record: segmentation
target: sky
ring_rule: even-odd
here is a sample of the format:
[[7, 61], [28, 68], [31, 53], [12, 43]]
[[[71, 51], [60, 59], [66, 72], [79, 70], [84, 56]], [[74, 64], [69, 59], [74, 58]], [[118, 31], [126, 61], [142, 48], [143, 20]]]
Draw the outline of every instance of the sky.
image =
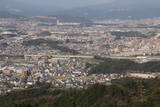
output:
[[[73, 8], [84, 7], [93, 5], [106, 4], [112, 2], [118, 3], [116, 4], [117, 6], [119, 2], [121, 4], [130, 3], [131, 5], [138, 4], [136, 5], [140, 4], [144, 4], [146, 5], [151, 4], [149, 3], [154, 4], [156, 5], [158, 2], [159, 6], [160, 0], [0, 0], [0, 6], [3, 6], [1, 5], [8, 7], [6, 6], [15, 7], [25, 7], [25, 6], [29, 8], [28, 6], [33, 6], [37, 7], [36, 6], [48, 8], [50, 7], [55, 8], [64, 9]], [[148, 4], [146, 4], [147, 2]]]
[[20, 5], [18, 6], [26, 4], [27, 5], [43, 6], [53, 6], [61, 8], [73, 8], [82, 7], [90, 5], [94, 5], [106, 3], [113, 1], [114, 0], [0, 0], [1, 5], [2, 4], [9, 5], [7, 6], [12, 5], [17, 5], [15, 6]]

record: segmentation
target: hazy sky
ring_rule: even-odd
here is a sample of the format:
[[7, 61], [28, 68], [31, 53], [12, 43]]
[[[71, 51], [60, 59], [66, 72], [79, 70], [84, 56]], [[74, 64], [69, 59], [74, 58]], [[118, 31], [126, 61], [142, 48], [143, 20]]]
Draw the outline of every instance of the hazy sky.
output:
[[61, 8], [68, 8], [81, 7], [91, 5], [93, 5], [107, 3], [111, 1], [114, 1], [112, 0], [0, 0], [0, 3], [10, 5], [14, 5], [12, 4], [16, 5], [20, 5], [23, 4], [24, 6], [24, 4], [28, 5], [29, 3], [29, 5], [44, 6], [55, 6]]
[[82, 7], [84, 6], [93, 5], [108, 3], [111, 2], [123, 3], [126, 4], [124, 3], [137, 4], [143, 4], [143, 2], [145, 6], [146, 3], [151, 4], [149, 3], [153, 4], [156, 3], [154, 4], [160, 3], [160, 0], [0, 0], [0, 5], [4, 5], [2, 4], [6, 5], [11, 6], [15, 5], [18, 6], [24, 5], [23, 6], [27, 5], [26, 6], [30, 5], [35, 6], [42, 6], [51, 7], [66, 8]]

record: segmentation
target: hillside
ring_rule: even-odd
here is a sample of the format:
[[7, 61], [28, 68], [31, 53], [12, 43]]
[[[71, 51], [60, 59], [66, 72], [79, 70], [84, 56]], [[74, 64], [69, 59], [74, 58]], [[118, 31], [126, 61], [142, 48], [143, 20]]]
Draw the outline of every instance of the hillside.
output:
[[56, 49], [62, 51], [60, 52], [75, 54], [80, 54], [75, 50], [67, 48], [69, 47], [60, 46], [58, 45], [62, 42], [58, 41], [51, 40], [39, 39], [34, 39], [36, 40], [23, 41], [22, 45], [27, 46], [40, 46], [41, 44], [45, 44], [49, 47], [53, 49]]
[[6, 95], [2, 96], [0, 96], [0, 101], [1, 107], [125, 107], [156, 107], [160, 106], [160, 101], [159, 103], [160, 97], [160, 80], [140, 80], [128, 78], [113, 81], [111, 85], [107, 86], [99, 84], [96, 84], [91, 87], [87, 89], [77, 89], [57, 90], [53, 90], [49, 88], [42, 88], [32, 89], [17, 91], [13, 93], [10, 93]]
[[119, 59], [104, 59], [104, 61], [97, 65], [92, 66], [91, 70], [90, 71], [91, 74], [99, 74], [104, 73], [102, 74], [117, 73], [125, 73], [129, 71], [134, 71], [149, 72], [160, 72], [160, 61], [152, 61], [144, 63], [137, 63], [133, 61], [129, 60]]

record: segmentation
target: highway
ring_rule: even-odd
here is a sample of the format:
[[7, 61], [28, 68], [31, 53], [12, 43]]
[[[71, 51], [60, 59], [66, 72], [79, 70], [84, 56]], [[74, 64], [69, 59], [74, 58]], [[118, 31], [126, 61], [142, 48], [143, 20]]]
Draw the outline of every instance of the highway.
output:
[[[142, 60], [140, 59], [144, 60], [142, 59], [149, 60], [160, 60], [160, 56], [101, 56], [101, 58], [105, 58], [118, 59], [122, 59], [137, 60]], [[87, 55], [24, 55], [27, 57], [38, 57], [47, 56], [51, 56], [53, 58], [84, 58], [93, 59], [94, 57], [95, 56]]]
[[39, 57], [48, 56], [54, 58], [84, 58], [93, 59], [94, 57], [95, 56], [91, 56], [81, 55], [23, 55], [26, 57]]
[[[48, 56], [54, 58], [83, 58], [92, 59], [95, 57], [91, 55], [0, 55], [2, 57], [25, 57], [23, 58], [30, 57], [43, 57]], [[118, 59], [122, 59], [137, 60], [150, 60], [148, 61], [155, 60], [160, 60], [160, 56], [101, 56], [101, 58], [105, 58]]]

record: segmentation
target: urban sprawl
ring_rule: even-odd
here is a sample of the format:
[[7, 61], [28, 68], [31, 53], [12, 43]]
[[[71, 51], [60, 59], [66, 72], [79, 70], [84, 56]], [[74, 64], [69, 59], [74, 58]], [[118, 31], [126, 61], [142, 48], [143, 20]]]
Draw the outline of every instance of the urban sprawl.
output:
[[0, 18], [0, 86], [0, 95], [5, 93], [17, 89], [22, 89], [36, 87], [40, 84], [45, 83], [52, 84], [52, 87], [57, 88], [63, 89], [68, 88], [86, 88], [91, 85], [97, 83], [103, 83], [109, 85], [111, 80], [125, 77], [150, 78], [155, 78], [160, 76], [160, 73], [147, 73], [135, 72], [123, 74], [89, 74], [90, 68], [86, 65], [95, 65], [99, 63], [95, 58], [95, 56], [102, 56], [108, 58], [127, 59], [131, 59], [140, 63], [152, 60], [159, 60], [160, 58], [158, 56], [160, 52], [160, 18], [156, 18], [139, 20], [94, 20], [88, 23], [86, 22], [68, 22], [60, 19], [56, 17], [52, 17], [36, 16], [38, 17], [18, 18]]

